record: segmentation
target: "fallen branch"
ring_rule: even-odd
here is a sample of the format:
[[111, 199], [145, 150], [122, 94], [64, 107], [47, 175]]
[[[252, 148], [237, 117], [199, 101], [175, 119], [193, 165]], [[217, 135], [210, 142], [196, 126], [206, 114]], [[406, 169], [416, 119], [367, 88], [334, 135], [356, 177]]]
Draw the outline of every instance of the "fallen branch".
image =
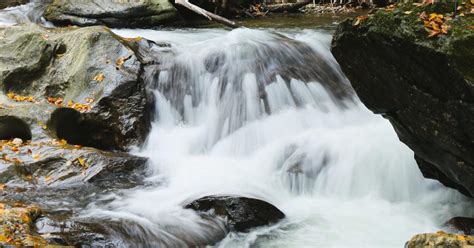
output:
[[181, 5], [182, 6], [196, 13], [205, 17], [211, 21], [214, 21], [222, 24], [232, 28], [237, 28], [239, 27], [236, 23], [218, 15], [214, 14], [195, 5], [191, 3], [187, 0], [175, 0], [175, 4]]
[[268, 5], [265, 8], [266, 10], [272, 12], [295, 12], [299, 11], [300, 8], [312, 2], [309, 0], [307, 0], [303, 2], [291, 3], [274, 4]]

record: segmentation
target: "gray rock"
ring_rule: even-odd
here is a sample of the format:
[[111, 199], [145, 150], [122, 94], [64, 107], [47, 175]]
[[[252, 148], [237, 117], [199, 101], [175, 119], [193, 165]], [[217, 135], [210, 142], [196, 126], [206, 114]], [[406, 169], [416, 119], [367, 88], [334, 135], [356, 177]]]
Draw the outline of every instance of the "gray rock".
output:
[[177, 15], [177, 11], [173, 5], [167, 0], [147, 0], [129, 1], [99, 0], [84, 1], [78, 0], [56, 0], [48, 6], [44, 14], [45, 18], [57, 25], [76, 25], [80, 26], [101, 25], [106, 25], [110, 27], [152, 27], [168, 23], [176, 19]]
[[[124, 40], [103, 27], [47, 29], [34, 25], [0, 28], [0, 80], [3, 84], [1, 100], [5, 106], [0, 109], [0, 115], [17, 115], [33, 126], [37, 126], [38, 121], [48, 125], [50, 133], [58, 138], [67, 140], [72, 143], [109, 150], [125, 150], [132, 145], [140, 145], [145, 139], [150, 127], [151, 110], [153, 100], [147, 93], [146, 88], [140, 78], [142, 67], [133, 51]], [[66, 118], [49, 119], [52, 112], [59, 107], [69, 107], [78, 110], [76, 122]], [[31, 102], [8, 99], [5, 95], [11, 92], [19, 96], [30, 96], [35, 100]], [[59, 109], [55, 113], [62, 113], [63, 109]], [[81, 139], [74, 138], [80, 133]], [[39, 128], [38, 135], [42, 132]]]

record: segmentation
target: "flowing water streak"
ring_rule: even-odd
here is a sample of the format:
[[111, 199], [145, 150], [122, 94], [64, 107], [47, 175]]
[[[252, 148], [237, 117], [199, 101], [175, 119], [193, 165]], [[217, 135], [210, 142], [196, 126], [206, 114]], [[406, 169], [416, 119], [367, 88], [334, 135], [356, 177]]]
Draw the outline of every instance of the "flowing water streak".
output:
[[[455, 215], [469, 215], [466, 200], [457, 193], [421, 176], [410, 150], [398, 140], [390, 124], [382, 118], [371, 113], [357, 100], [347, 96], [344, 101], [339, 100], [346, 90], [346, 82], [329, 50], [331, 35], [313, 30], [287, 30], [283, 32], [290, 40], [269, 31], [238, 29], [231, 32], [215, 29], [162, 31], [142, 30], [115, 30], [121, 35], [131, 37], [139, 35], [153, 40], [171, 42], [171, 48], [162, 48], [161, 71], [150, 78], [157, 100], [157, 117], [145, 148], [138, 153], [151, 158], [149, 182], [156, 186], [129, 190], [105, 197], [102, 201], [93, 203], [83, 212], [84, 216], [119, 224], [110, 226], [110, 232], [118, 237], [117, 245], [130, 246], [140, 243], [146, 246], [181, 246], [213, 240], [223, 233], [222, 222], [201, 219], [194, 212], [181, 209], [183, 203], [207, 194], [234, 194], [257, 197], [271, 202], [285, 213], [287, 218], [275, 226], [258, 228], [247, 234], [229, 234], [219, 245], [223, 247], [305, 247], [312, 246], [335, 247], [401, 247], [413, 234], [437, 230], [442, 222]], [[32, 4], [8, 9], [0, 13], [0, 25], [10, 25], [20, 22], [38, 21], [38, 15], [24, 14], [37, 5]]]
[[[413, 234], [438, 230], [442, 222], [463, 212], [463, 197], [431, 180], [424, 179], [418, 169], [411, 151], [399, 141], [389, 122], [369, 111], [356, 99], [340, 102], [324, 81], [304, 81], [279, 74], [283, 72], [306, 77], [285, 68], [299, 69], [293, 66], [296, 61], [304, 61], [303, 70], [317, 74], [328, 73], [327, 79], [344, 84], [344, 79], [329, 50], [330, 35], [312, 30], [289, 31], [284, 34], [299, 42], [286, 41], [268, 31], [240, 29], [229, 32], [218, 30], [152, 31], [148, 30], [115, 30], [121, 35], [129, 37], [141, 36], [158, 41], [170, 42], [173, 46], [163, 51], [173, 55], [162, 60], [162, 70], [155, 78], [158, 117], [142, 154], [151, 158], [153, 175], [148, 180], [163, 182], [162, 186], [149, 190], [136, 190], [109, 205], [106, 214], [126, 213], [150, 219], [159, 226], [173, 224], [182, 230], [176, 237], [194, 229], [191, 212], [178, 208], [184, 202], [208, 194], [234, 194], [259, 197], [274, 204], [285, 212], [287, 218], [277, 226], [257, 229], [249, 234], [231, 234], [219, 244], [223, 247], [254, 245], [258, 246], [301, 247], [310, 245], [329, 247], [401, 247]], [[314, 54], [331, 67], [318, 68], [318, 60], [307, 63], [307, 53]], [[301, 45], [311, 47], [311, 51], [302, 51], [294, 48]], [[278, 58], [284, 58], [292, 63], [285, 64]], [[214, 62], [209, 64], [209, 58], [220, 58]], [[104, 212], [91, 210], [102, 217]], [[269, 72], [274, 72], [273, 77], [265, 77]], [[196, 234], [183, 235], [189, 237]]]

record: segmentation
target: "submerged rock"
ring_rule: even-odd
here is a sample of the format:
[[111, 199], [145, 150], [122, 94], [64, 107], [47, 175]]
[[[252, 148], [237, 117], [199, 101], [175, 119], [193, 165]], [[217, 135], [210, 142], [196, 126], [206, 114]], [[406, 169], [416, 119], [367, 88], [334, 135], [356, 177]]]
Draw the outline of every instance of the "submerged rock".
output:
[[230, 231], [246, 232], [253, 228], [273, 224], [277, 222], [285, 217], [284, 213], [274, 206], [269, 203], [258, 199], [234, 196], [207, 196], [196, 200], [186, 205], [185, 207], [196, 211], [203, 212], [207, 215], [218, 216], [225, 218]]
[[418, 234], [411, 238], [405, 245], [406, 248], [417, 248], [440, 247], [450, 247], [454, 248], [469, 247], [474, 247], [474, 236], [470, 236], [455, 234], [451, 234], [440, 231], [435, 233]]
[[[134, 53], [124, 40], [102, 27], [51, 29], [42, 28], [36, 25], [0, 28], [0, 80], [3, 83], [2, 89], [4, 97], [0, 97], [0, 116], [14, 115], [22, 119], [32, 126], [43, 126], [47, 123], [49, 134], [72, 143], [108, 150], [124, 150], [133, 145], [140, 145], [145, 139], [151, 127], [151, 110], [153, 101], [147, 93], [145, 86], [140, 79], [141, 65]], [[34, 133], [41, 136], [42, 129], [36, 129]]]
[[110, 27], [152, 27], [168, 23], [177, 18], [177, 9], [167, 0], [144, 0], [134, 1], [94, 0], [90, 1], [72, 0], [54, 0], [47, 8], [44, 14], [45, 18], [57, 25], [76, 25], [81, 26], [102, 25], [106, 25]]
[[393, 125], [400, 139], [413, 150], [420, 169], [425, 177], [439, 180], [446, 186], [454, 188], [473, 198], [474, 194], [474, 114], [474, 70], [471, 65], [474, 60], [474, 31], [471, 27], [474, 23], [474, 16], [470, 14], [456, 16], [451, 20], [442, 19], [449, 27], [446, 34], [429, 34], [425, 28], [422, 18], [433, 13], [444, 13], [446, 17], [454, 8], [454, 4], [439, 4], [416, 7], [410, 4], [393, 9], [381, 10], [365, 19], [349, 20], [340, 24], [333, 39], [332, 51], [363, 103], [374, 112], [384, 115]]

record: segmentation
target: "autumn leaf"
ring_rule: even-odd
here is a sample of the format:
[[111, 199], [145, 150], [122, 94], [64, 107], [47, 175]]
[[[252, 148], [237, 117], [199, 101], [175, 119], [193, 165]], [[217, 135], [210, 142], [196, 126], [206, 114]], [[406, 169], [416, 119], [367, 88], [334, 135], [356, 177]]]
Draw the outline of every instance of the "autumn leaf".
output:
[[125, 62], [126, 61], [132, 57], [132, 55], [130, 55], [126, 57], [121, 57], [117, 59], [115, 63], [117, 71], [119, 69], [120, 69]]
[[353, 25], [353, 26], [357, 26], [361, 24], [364, 20], [368, 19], [368, 16], [366, 15], [362, 16], [360, 16], [356, 17], [356, 21]]
[[4, 184], [0, 184], [0, 191], [3, 191], [6, 187], [6, 185]]
[[123, 57], [119, 57], [121, 58], [117, 59], [115, 65], [116, 63], [117, 68], [121, 68], [121, 67], [124, 63], [125, 62], [125, 58]]
[[82, 167], [87, 168], [88, 167], [86, 163], [85, 159], [84, 159], [80, 157], [77, 158], [77, 159], [79, 163]]
[[93, 81], [101, 82], [105, 79], [105, 75], [102, 73], [100, 73], [96, 75], [93, 79]]
[[35, 161], [40, 159], [41, 157], [41, 155], [37, 153], [38, 154], [33, 154], [33, 156], [32, 156]]
[[62, 106], [63, 104], [63, 100], [64, 102], [63, 98], [60, 98], [48, 97], [48, 99], [47, 99], [49, 103], [57, 106]]
[[23, 212], [20, 216], [22, 221], [25, 223], [29, 223], [31, 220], [31, 219], [28, 214]]
[[51, 176], [47, 176], [45, 177], [44, 178], [45, 182], [47, 183], [51, 181], [52, 177]]
[[46, 124], [45, 126], [44, 123], [40, 120], [39, 119], [38, 124], [43, 130], [46, 130], [47, 128]]
[[8, 92], [10, 93], [7, 93], [7, 97], [12, 100], [18, 102], [29, 102], [33, 103], [36, 102], [34, 98], [31, 96], [21, 96], [16, 94], [12, 92]]

